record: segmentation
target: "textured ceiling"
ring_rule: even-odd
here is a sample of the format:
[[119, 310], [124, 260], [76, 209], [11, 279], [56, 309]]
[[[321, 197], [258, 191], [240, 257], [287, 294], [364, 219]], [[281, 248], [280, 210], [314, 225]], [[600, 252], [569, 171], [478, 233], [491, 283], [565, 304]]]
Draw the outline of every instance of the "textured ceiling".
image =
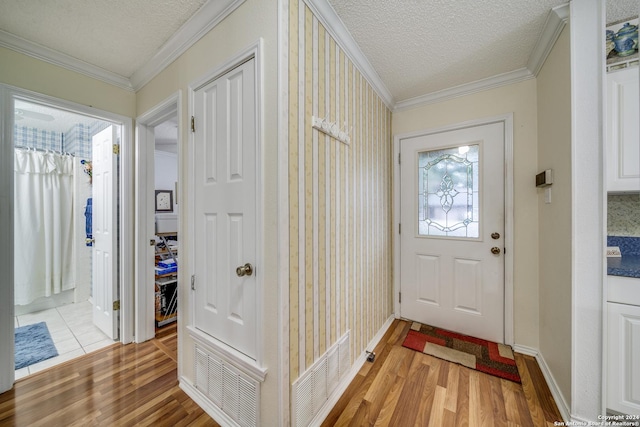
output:
[[125, 77], [129, 77], [150, 59], [167, 40], [204, 4], [206, 0], [4, 0], [0, 0], [0, 29], [20, 37], [110, 71]]
[[640, 13], [640, 0], [607, 0], [606, 21], [608, 23], [613, 23], [636, 16]]
[[[335, 10], [391, 94], [395, 103], [524, 68], [538, 40], [551, 9], [567, 0], [327, 0]], [[129, 78], [152, 58], [169, 38], [206, 3], [220, 0], [0, 0], [0, 29], [7, 32], [78, 59], [124, 77]], [[617, 21], [638, 15], [640, 0], [607, 0], [607, 22]]]
[[[566, 2], [566, 0], [496, 0], [488, 1], [466, 0], [390, 0], [382, 1], [360, 0], [328, 0], [397, 102], [524, 68], [539, 38], [551, 9]], [[611, 13], [622, 18], [637, 14], [639, 0], [611, 0]]]

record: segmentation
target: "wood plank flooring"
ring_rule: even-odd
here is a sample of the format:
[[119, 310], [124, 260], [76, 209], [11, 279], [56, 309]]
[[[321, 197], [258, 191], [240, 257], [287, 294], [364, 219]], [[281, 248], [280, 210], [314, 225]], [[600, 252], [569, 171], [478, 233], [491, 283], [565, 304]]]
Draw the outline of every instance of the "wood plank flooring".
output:
[[500, 426], [553, 426], [554, 422], [562, 419], [535, 359], [529, 356], [516, 353], [516, 361], [522, 380], [522, 385], [451, 363], [402, 347], [402, 343], [410, 327], [408, 322], [397, 319], [374, 351], [377, 355], [374, 363], [366, 363], [325, 420], [322, 426]]
[[[325, 420], [323, 426], [551, 426], [561, 417], [535, 360], [528, 356], [515, 354], [523, 385], [488, 375], [411, 350], [401, 346], [410, 326], [408, 322], [396, 320], [375, 350], [377, 356], [374, 363], [366, 363]], [[17, 381], [13, 390], [0, 394], [0, 426], [174, 426], [219, 426], [178, 387], [176, 363], [177, 357], [177, 337], [175, 325], [161, 328], [154, 340], [141, 344], [115, 345]], [[265, 420], [264, 425], [276, 425]]]
[[114, 345], [17, 381], [13, 389], [0, 395], [0, 426], [129, 426], [134, 425], [147, 426], [219, 426], [177, 386], [177, 338], [175, 323], [159, 330], [155, 339], [141, 344]]

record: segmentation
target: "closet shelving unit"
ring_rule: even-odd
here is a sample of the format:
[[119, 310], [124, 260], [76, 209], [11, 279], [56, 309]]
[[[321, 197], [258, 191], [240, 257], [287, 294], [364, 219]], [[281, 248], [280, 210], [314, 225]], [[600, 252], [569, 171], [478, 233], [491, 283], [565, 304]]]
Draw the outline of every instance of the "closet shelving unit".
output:
[[[155, 318], [157, 327], [163, 326], [177, 320], [177, 290], [178, 280], [177, 271], [168, 273], [155, 275], [156, 301], [156, 313]], [[156, 243], [155, 249], [156, 253], [156, 267], [160, 261], [171, 259], [177, 264], [177, 249], [172, 249], [168, 242], [170, 240], [177, 240], [177, 232], [171, 232], [169, 233], [157, 233], [156, 235], [160, 241]]]

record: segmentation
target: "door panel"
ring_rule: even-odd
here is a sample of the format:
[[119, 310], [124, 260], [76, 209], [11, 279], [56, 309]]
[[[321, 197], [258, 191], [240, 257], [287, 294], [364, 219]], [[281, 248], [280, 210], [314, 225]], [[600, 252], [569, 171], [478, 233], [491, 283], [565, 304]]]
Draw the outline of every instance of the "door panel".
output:
[[[400, 310], [403, 317], [461, 333], [500, 342], [504, 341], [504, 127], [502, 122], [457, 130], [402, 139], [400, 143], [401, 158], [400, 187], [402, 232], [400, 236], [400, 284], [402, 295]], [[491, 252], [494, 247], [500, 251], [497, 255]], [[500, 237], [493, 239], [491, 233], [498, 233]]]
[[118, 339], [118, 311], [113, 311], [113, 302], [118, 299], [117, 275], [117, 178], [116, 156], [113, 149], [113, 145], [117, 140], [116, 130], [114, 126], [110, 126], [92, 137], [92, 158], [93, 236], [95, 241], [93, 248], [93, 270], [92, 274], [93, 288], [93, 323], [112, 339]]
[[[438, 257], [422, 255], [418, 254], [416, 257], [416, 275], [418, 288], [418, 292], [417, 296], [420, 301], [437, 305], [439, 305], [440, 300], [439, 289], [439, 266], [440, 258]], [[426, 278], [431, 278], [431, 280], [426, 280]]]
[[256, 359], [256, 273], [239, 276], [235, 269], [249, 263], [255, 268], [256, 252], [255, 238], [256, 230], [256, 127], [255, 106], [256, 102], [254, 60], [251, 60], [195, 91], [195, 116], [198, 123], [195, 134], [195, 256], [196, 288], [195, 326], [206, 333], [252, 358]]

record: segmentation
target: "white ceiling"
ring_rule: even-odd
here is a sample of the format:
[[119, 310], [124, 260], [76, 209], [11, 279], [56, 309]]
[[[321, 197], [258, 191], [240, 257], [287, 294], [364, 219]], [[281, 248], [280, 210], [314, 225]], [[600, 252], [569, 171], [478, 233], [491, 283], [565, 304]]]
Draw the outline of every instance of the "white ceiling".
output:
[[[328, 0], [396, 102], [418, 97], [524, 68], [540, 36], [551, 9], [565, 0], [354, 0]], [[157, 54], [176, 32], [188, 27], [199, 10], [204, 10], [222, 0], [120, 0], [98, 1], [62, 0], [1, 0], [0, 5], [0, 42], [12, 35], [95, 66], [128, 81]], [[638, 15], [640, 0], [607, 0], [607, 21], [612, 22]]]
[[53, 108], [45, 105], [19, 100], [15, 100], [15, 124], [22, 127], [34, 128], [62, 133], [69, 132], [74, 125], [81, 124], [90, 127], [98, 121], [102, 121], [95, 118], [63, 110], [58, 108]]
[[22, 38], [128, 78], [151, 58], [159, 49], [207, 0], [110, 0], [106, 1], [84, 0], [2, 0], [0, 4], [0, 29]]

